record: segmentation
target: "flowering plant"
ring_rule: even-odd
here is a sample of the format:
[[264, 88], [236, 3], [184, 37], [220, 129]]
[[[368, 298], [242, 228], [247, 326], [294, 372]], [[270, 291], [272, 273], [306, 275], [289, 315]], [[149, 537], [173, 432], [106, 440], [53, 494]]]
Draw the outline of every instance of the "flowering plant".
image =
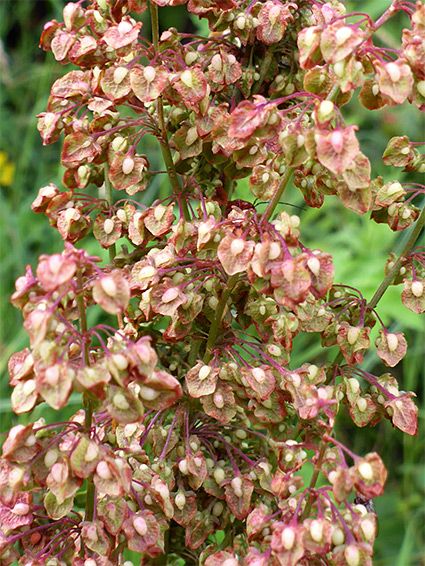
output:
[[[402, 391], [392, 373], [375, 376], [360, 367], [366, 351], [373, 348], [386, 366], [393, 367], [405, 356], [407, 344], [402, 332], [392, 333], [382, 325], [376, 307], [389, 285], [403, 283], [402, 302], [417, 314], [425, 312], [425, 264], [423, 247], [414, 247], [425, 222], [425, 212], [412, 203], [425, 193], [423, 185], [371, 177], [370, 161], [360, 150], [355, 127], [344, 122], [343, 107], [354, 94], [368, 111], [407, 102], [425, 110], [425, 5], [394, 1], [375, 23], [367, 14], [347, 14], [340, 2], [257, 0], [96, 0], [66, 4], [62, 23], [53, 20], [44, 26], [40, 44], [60, 62], [78, 67], [54, 82], [46, 111], [39, 115], [38, 127], [45, 145], [62, 139], [63, 191], [52, 184], [41, 188], [31, 208], [46, 215], [65, 241], [62, 253], [41, 256], [34, 274], [31, 267], [17, 281], [11, 303], [22, 311], [31, 346], [11, 356], [9, 367], [14, 413], [29, 413], [42, 401], [58, 411], [67, 406], [71, 393], [81, 394], [83, 408], [66, 422], [46, 423], [43, 419], [11, 428], [4, 442], [0, 462], [0, 560], [6, 566], [17, 560], [21, 566], [107, 566], [125, 563], [129, 550], [139, 555], [141, 564], [226, 566], [371, 565], [377, 521], [370, 500], [383, 493], [387, 472], [377, 452], [357, 455], [335, 437], [335, 421], [345, 407], [356, 426], [374, 425], [384, 418], [409, 435], [417, 433], [417, 410], [410, 392]], [[302, 244], [300, 218], [277, 208], [290, 182], [301, 191], [307, 206], [320, 209], [326, 195], [336, 195], [345, 207], [397, 231], [412, 229], [401, 255], [390, 255], [381, 284], [370, 301], [349, 285], [335, 283], [332, 256]], [[159, 7], [186, 4], [189, 13], [208, 20], [209, 37], [159, 30]], [[416, 143], [403, 136], [389, 140], [383, 163], [423, 173], [425, 160]], [[401, 49], [397, 51], [373, 44], [374, 33], [400, 10], [409, 14], [411, 27], [403, 30]], [[320, 335], [324, 357], [291, 367], [292, 341], [300, 332]], [[166, 171], [154, 171], [140, 148], [146, 135], [155, 138], [161, 149]], [[138, 193], [151, 191], [159, 174], [167, 174], [169, 194], [144, 206]], [[110, 258], [104, 262], [78, 245], [91, 233]], [[231, 200], [239, 179], [247, 178], [250, 192], [243, 200]], [[153, 37], [143, 35], [144, 10], [148, 10]], [[375, 345], [370, 345], [370, 332], [377, 322], [382, 326]], [[334, 346], [340, 351], [333, 360], [328, 349]], [[314, 470], [306, 483], [306, 464]], [[257, 199], [267, 204], [260, 213]]]

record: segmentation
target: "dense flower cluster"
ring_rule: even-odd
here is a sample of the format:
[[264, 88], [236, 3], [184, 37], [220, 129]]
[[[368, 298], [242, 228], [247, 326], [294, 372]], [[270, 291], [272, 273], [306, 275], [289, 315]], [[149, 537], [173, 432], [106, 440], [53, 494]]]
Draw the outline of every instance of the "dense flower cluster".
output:
[[[64, 252], [39, 258], [38, 266], [18, 279], [12, 303], [22, 311], [31, 346], [12, 356], [9, 365], [13, 411], [21, 415], [44, 401], [56, 411], [66, 407], [72, 392], [81, 394], [83, 406], [67, 423], [38, 422], [12, 427], [5, 440], [0, 461], [0, 561], [7, 566], [18, 558], [20, 566], [105, 566], [125, 564], [127, 550], [140, 553], [140, 564], [227, 566], [370, 565], [377, 522], [370, 500], [383, 493], [387, 473], [378, 454], [356, 455], [334, 437], [335, 419], [344, 406], [359, 428], [386, 419], [407, 434], [417, 434], [416, 405], [389, 372], [377, 377], [358, 367], [370, 345], [370, 331], [380, 319], [375, 307], [389, 284], [404, 284], [401, 301], [416, 314], [425, 312], [425, 265], [423, 248], [414, 247], [425, 217], [411, 201], [425, 193], [424, 186], [372, 178], [369, 160], [359, 149], [355, 126], [345, 124], [341, 109], [357, 89], [361, 104], [369, 110], [409, 102], [425, 110], [425, 5], [393, 2], [376, 23], [363, 13], [354, 24], [340, 2], [284, 1], [188, 0], [187, 11], [209, 21], [209, 37], [185, 34], [172, 28], [159, 35], [158, 6], [186, 5], [186, 0], [98, 0], [66, 4], [62, 24], [54, 20], [45, 26], [40, 44], [59, 61], [79, 67], [53, 83], [46, 113], [40, 114], [38, 127], [45, 145], [58, 141], [63, 132], [63, 191], [51, 184], [40, 189], [32, 210], [45, 214], [64, 240]], [[300, 217], [275, 210], [291, 178], [309, 206], [320, 207], [326, 195], [337, 195], [344, 206], [398, 231], [414, 226], [402, 255], [389, 257], [384, 282], [370, 302], [351, 286], [334, 284], [332, 256], [300, 242]], [[291, 367], [292, 342], [299, 333], [319, 334], [324, 349], [337, 345], [337, 359]], [[390, 139], [383, 162], [409, 171], [425, 171], [425, 160], [415, 143], [404, 136]], [[400, 9], [410, 15], [411, 29], [404, 29], [400, 51], [373, 45], [373, 33]], [[402, 332], [391, 333], [382, 325], [374, 350], [386, 366], [393, 367], [405, 356], [407, 345]], [[156, 137], [167, 171], [154, 171], [140, 149], [144, 136]], [[142, 206], [137, 193], [152, 189], [158, 175], [168, 173], [169, 195]], [[91, 232], [110, 256], [108, 265], [75, 245]], [[231, 200], [238, 179], [248, 178], [247, 200]], [[153, 42], [142, 34], [149, 7]], [[300, 471], [306, 463], [314, 469], [307, 486]], [[265, 201], [261, 213], [253, 198]]]

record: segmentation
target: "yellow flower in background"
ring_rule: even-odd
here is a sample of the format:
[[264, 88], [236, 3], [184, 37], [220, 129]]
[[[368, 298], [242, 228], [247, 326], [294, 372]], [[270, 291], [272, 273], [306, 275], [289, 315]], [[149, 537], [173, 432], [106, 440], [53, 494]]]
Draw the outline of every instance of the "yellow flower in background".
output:
[[6, 152], [0, 151], [0, 185], [5, 186], [10, 186], [13, 182], [15, 171], [15, 164], [8, 161], [8, 155]]

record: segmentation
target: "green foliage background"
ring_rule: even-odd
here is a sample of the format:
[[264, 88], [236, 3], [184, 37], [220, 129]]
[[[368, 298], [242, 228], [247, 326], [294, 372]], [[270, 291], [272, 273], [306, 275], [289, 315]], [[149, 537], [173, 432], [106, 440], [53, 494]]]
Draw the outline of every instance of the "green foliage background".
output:
[[[60, 238], [45, 217], [33, 214], [30, 208], [39, 188], [50, 182], [60, 185], [62, 170], [59, 164], [60, 144], [43, 148], [36, 126], [36, 115], [45, 110], [51, 82], [69, 70], [37, 48], [42, 25], [50, 19], [62, 20], [63, 0], [2, 0], [0, 7], [0, 149], [15, 167], [14, 182], [0, 186], [0, 432], [5, 432], [13, 424], [27, 421], [28, 416], [17, 417], [10, 410], [7, 362], [9, 355], [27, 346], [27, 338], [22, 326], [21, 314], [10, 305], [9, 296], [13, 292], [15, 279], [24, 273], [27, 263], [35, 267], [40, 253], [54, 253], [62, 249]], [[394, 371], [403, 389], [416, 391], [418, 395], [420, 430], [417, 438], [408, 437], [396, 430], [386, 421], [371, 429], [355, 429], [349, 419], [340, 418], [338, 436], [359, 454], [375, 450], [382, 456], [389, 472], [386, 494], [375, 501], [380, 527], [374, 564], [378, 566], [417, 566], [425, 564], [424, 535], [425, 511], [424, 421], [425, 333], [424, 317], [415, 315], [403, 307], [400, 300], [401, 288], [390, 287], [377, 307], [384, 324], [393, 331], [404, 330], [409, 344], [408, 354]], [[320, 248], [333, 255], [336, 272], [335, 282], [349, 284], [358, 288], [366, 299], [370, 299], [383, 277], [383, 268], [389, 251], [400, 252], [408, 234], [393, 234], [386, 225], [377, 225], [343, 208], [334, 197], [328, 197], [321, 210], [306, 208], [298, 191], [294, 188], [285, 193], [286, 211], [300, 215], [304, 245]], [[382, 175], [385, 180], [424, 181], [383, 166], [381, 157], [390, 136], [407, 134], [414, 142], [423, 140], [425, 122], [416, 107], [388, 108], [372, 113], [365, 110], [354, 100], [342, 110], [346, 121], [360, 125], [359, 136], [362, 150], [371, 159], [374, 176]], [[321, 345], [314, 336], [304, 335], [296, 338], [291, 365], [297, 367], [307, 361], [321, 360]], [[208, 33], [204, 24], [188, 20], [184, 6], [160, 11], [163, 29], [173, 26], [181, 30]], [[397, 49], [402, 29], [408, 25], [407, 17], [400, 15], [393, 19], [380, 33], [379, 41]], [[348, 11], [366, 11], [375, 19], [389, 6], [388, 0], [362, 1], [346, 2]], [[365, 358], [363, 368], [378, 373], [386, 371], [374, 353]], [[148, 202], [168, 189], [165, 179], [162, 186], [154, 186], [142, 198]], [[43, 416], [48, 420], [58, 417], [43, 404], [36, 409], [36, 418]], [[159, 160], [159, 148], [153, 140], [146, 149], [150, 159]], [[246, 182], [240, 182], [235, 198], [250, 198]], [[79, 408], [76, 400], [59, 416], [63, 420]], [[97, 242], [88, 242], [90, 252], [101, 253]], [[149, 22], [143, 29], [149, 38]]]

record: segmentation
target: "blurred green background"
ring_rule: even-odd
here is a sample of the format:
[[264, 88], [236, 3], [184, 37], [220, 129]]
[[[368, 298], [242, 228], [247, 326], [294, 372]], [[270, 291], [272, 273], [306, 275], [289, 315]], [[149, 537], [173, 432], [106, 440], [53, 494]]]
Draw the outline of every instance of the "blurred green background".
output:
[[[24, 348], [28, 342], [22, 327], [21, 313], [11, 306], [9, 300], [16, 278], [24, 273], [27, 263], [35, 267], [40, 253], [53, 253], [62, 250], [61, 241], [44, 216], [33, 214], [30, 208], [39, 188], [51, 182], [60, 186], [62, 170], [59, 164], [60, 144], [43, 147], [36, 126], [36, 115], [44, 111], [52, 82], [70, 69], [62, 66], [37, 46], [44, 22], [54, 18], [61, 22], [64, 0], [3, 0], [0, 4], [0, 68], [1, 80], [0, 103], [0, 332], [0, 432], [4, 432], [14, 423], [25, 422], [26, 416], [17, 417], [10, 412], [7, 360], [12, 353]], [[425, 333], [424, 318], [413, 314], [402, 306], [400, 299], [401, 288], [391, 287], [378, 305], [378, 311], [388, 329], [405, 331], [409, 346], [408, 354], [393, 372], [400, 381], [402, 389], [415, 391], [418, 396], [420, 431], [417, 438], [408, 437], [396, 430], [386, 421], [371, 429], [356, 429], [349, 419], [341, 418], [339, 424], [339, 438], [360, 454], [375, 450], [381, 455], [389, 471], [386, 493], [375, 501], [380, 527], [374, 562], [375, 566], [417, 566], [425, 564], [424, 535], [425, 514], [424, 419]], [[344, 209], [334, 197], [329, 197], [321, 209], [305, 209], [300, 194], [292, 187], [285, 195], [285, 201], [303, 207], [303, 211], [287, 206], [287, 212], [299, 214], [302, 221], [303, 244], [333, 254], [336, 272], [335, 282], [348, 284], [358, 288], [366, 299], [370, 299], [383, 277], [383, 268], [389, 251], [400, 251], [408, 234], [393, 234], [387, 226], [375, 224]], [[425, 125], [423, 114], [408, 104], [371, 113], [366, 111], [354, 99], [342, 111], [347, 122], [359, 124], [358, 136], [363, 151], [371, 160], [374, 176], [382, 175], [385, 180], [421, 181], [413, 176], [383, 166], [381, 158], [389, 137], [406, 134], [415, 142], [423, 139]], [[316, 336], [297, 336], [291, 366], [296, 367], [307, 361], [313, 362], [322, 351]], [[205, 25], [187, 20], [185, 6], [160, 11], [162, 28], [174, 26], [180, 29], [205, 31]], [[408, 27], [408, 17], [401, 15], [393, 18], [381, 33], [379, 40], [397, 49], [403, 27]], [[346, 3], [348, 11], [366, 11], [375, 19], [389, 6], [388, 0], [374, 0], [374, 2], [355, 1]], [[378, 374], [386, 370], [372, 351], [365, 359], [363, 368]], [[246, 182], [240, 182], [235, 198], [246, 196]], [[37, 416], [48, 415], [49, 410], [42, 404], [37, 410]], [[79, 407], [75, 405], [66, 409], [69, 415]]]

